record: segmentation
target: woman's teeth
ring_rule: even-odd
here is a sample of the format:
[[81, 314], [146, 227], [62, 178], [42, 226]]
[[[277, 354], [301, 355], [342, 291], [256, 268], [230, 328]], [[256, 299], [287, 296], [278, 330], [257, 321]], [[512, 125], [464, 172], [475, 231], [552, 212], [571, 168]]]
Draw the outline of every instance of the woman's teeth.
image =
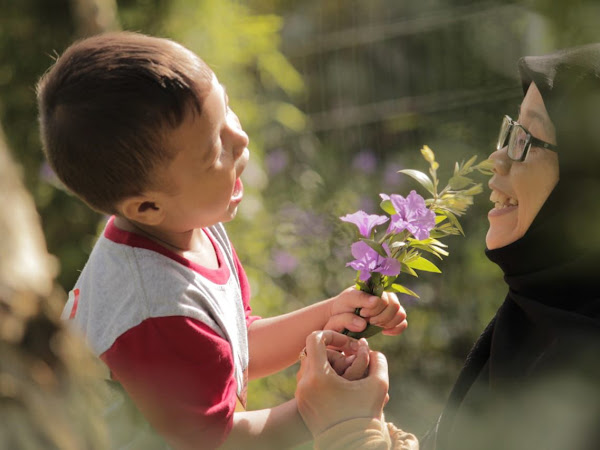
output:
[[495, 209], [502, 209], [511, 206], [518, 206], [518, 201], [515, 199], [497, 191], [492, 191], [490, 199], [495, 205]]

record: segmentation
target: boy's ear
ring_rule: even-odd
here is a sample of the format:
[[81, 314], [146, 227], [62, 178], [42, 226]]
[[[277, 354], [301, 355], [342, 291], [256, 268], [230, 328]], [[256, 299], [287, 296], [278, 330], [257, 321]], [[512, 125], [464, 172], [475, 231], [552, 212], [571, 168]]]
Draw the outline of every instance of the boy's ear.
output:
[[164, 208], [161, 207], [161, 203], [155, 198], [149, 195], [138, 195], [140, 196], [129, 197], [122, 201], [119, 207], [121, 214], [126, 218], [132, 221], [151, 226], [159, 225], [164, 220]]

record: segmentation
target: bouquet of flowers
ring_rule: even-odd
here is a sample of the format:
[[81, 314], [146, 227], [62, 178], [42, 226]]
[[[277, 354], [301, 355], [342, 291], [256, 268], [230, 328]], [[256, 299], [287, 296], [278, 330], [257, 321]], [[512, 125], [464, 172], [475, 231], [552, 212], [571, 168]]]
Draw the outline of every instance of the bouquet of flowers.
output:
[[[346, 265], [356, 270], [356, 288], [368, 293], [381, 296], [383, 292], [394, 292], [419, 297], [416, 293], [400, 283], [401, 273], [418, 277], [417, 271], [441, 272], [437, 266], [422, 254], [427, 253], [441, 259], [449, 254], [444, 244], [439, 240], [450, 235], [465, 235], [457, 217], [462, 216], [473, 202], [473, 196], [483, 191], [481, 183], [476, 183], [468, 177], [474, 170], [490, 176], [492, 164], [489, 159], [476, 164], [476, 155], [465, 162], [455, 164], [454, 173], [444, 188], [440, 192], [437, 172], [439, 165], [432, 150], [426, 145], [421, 150], [423, 157], [429, 164], [429, 175], [417, 170], [407, 169], [398, 171], [415, 179], [432, 197], [425, 199], [414, 190], [405, 197], [397, 194], [379, 194], [382, 200], [380, 205], [385, 215], [371, 215], [361, 211], [341, 217], [342, 221], [354, 224], [358, 229], [358, 239], [351, 247], [351, 252], [354, 259]], [[369, 337], [381, 331], [380, 327], [369, 324], [365, 330], [358, 333], [344, 329], [343, 333], [355, 338]], [[388, 224], [385, 230], [377, 228], [384, 224]], [[360, 308], [354, 312], [360, 315]]]

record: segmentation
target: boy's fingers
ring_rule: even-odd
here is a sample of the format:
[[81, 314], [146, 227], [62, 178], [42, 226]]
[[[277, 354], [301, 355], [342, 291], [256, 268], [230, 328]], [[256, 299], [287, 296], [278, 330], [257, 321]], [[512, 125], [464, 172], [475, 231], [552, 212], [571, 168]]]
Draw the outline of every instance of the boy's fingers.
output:
[[396, 324], [400, 322], [406, 318], [404, 313], [401, 310], [401, 306], [397, 303], [390, 303], [380, 314], [370, 317], [369, 322], [375, 325], [387, 328], [392, 327], [387, 325], [397, 318], [400, 319]]
[[355, 359], [356, 355], [347, 356], [340, 352], [335, 350], [328, 349], [327, 352], [328, 360], [330, 364], [338, 375], [342, 376]]
[[373, 317], [378, 315], [382, 313], [388, 306], [388, 300], [384, 298], [376, 297], [375, 296], [375, 300], [369, 303], [370, 304], [361, 308], [360, 315], [364, 317]]
[[408, 325], [407, 320], [403, 320], [400, 324], [397, 325], [392, 328], [387, 328], [382, 331], [382, 334], [392, 336], [398, 335], [405, 331]]
[[384, 302], [382, 299], [374, 295], [363, 292], [354, 288], [347, 288], [340, 296], [342, 300], [344, 310], [353, 310], [357, 308], [370, 308], [377, 305], [379, 303]]
[[351, 312], [341, 313], [330, 317], [324, 328], [324, 329], [329, 330], [340, 332], [345, 329], [352, 331], [359, 332], [364, 330], [367, 325], [367, 321], [363, 318]]
[[371, 321], [371, 323], [378, 324], [376, 323], [383, 324], [389, 320], [399, 311], [403, 314], [406, 314], [399, 301], [394, 293], [384, 292], [381, 301], [373, 308], [366, 308], [361, 311], [361, 315], [365, 317], [375, 318], [381, 314], [385, 314], [375, 322]]
[[366, 372], [369, 365], [369, 353], [368, 344], [366, 344], [366, 340], [361, 339], [359, 348], [353, 361], [345, 371], [343, 377], [351, 381], [360, 379], [365, 377]]
[[327, 347], [333, 347], [339, 350], [354, 353], [358, 347], [358, 342], [354, 339], [347, 336], [331, 330], [326, 330], [313, 332], [306, 338], [306, 351], [307, 355], [304, 359], [316, 364], [319, 368], [328, 363], [327, 354]]
[[377, 316], [369, 318], [369, 322], [375, 325], [385, 328], [385, 329], [392, 328], [398, 325], [402, 322], [407, 318], [406, 314], [403, 308], [398, 305], [390, 305], [384, 312]]

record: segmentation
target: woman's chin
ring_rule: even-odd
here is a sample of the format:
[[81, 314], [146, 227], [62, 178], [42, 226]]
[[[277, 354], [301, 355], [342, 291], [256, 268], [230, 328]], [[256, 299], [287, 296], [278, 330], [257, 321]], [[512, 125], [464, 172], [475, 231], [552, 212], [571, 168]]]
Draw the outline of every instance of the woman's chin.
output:
[[524, 233], [520, 233], [515, 229], [509, 231], [505, 230], [500, 230], [493, 226], [489, 227], [486, 237], [486, 247], [490, 250], [501, 248], [513, 243], [522, 237]]

